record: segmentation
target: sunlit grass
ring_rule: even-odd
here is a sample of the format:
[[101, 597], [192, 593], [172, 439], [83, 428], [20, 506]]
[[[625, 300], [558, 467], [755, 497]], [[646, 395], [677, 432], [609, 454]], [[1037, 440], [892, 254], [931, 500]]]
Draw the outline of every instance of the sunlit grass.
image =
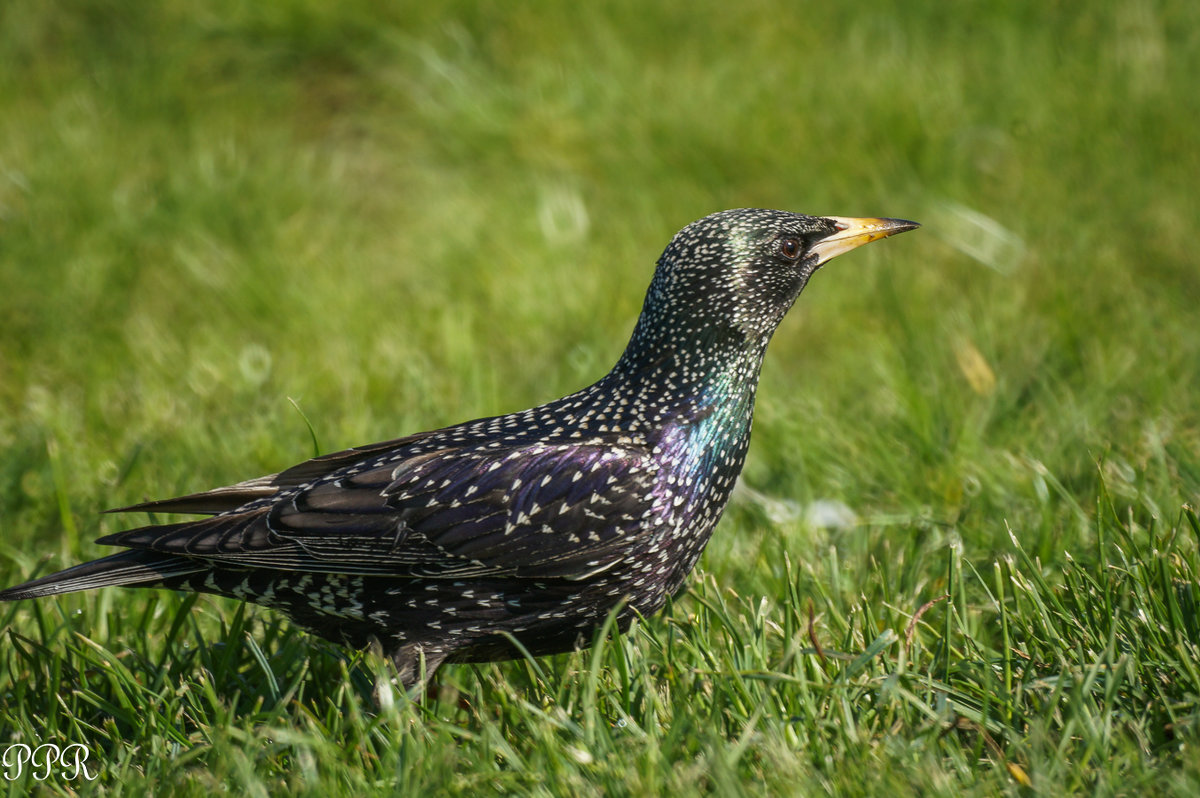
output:
[[[0, 607], [0, 742], [87, 742], [110, 789], [207, 794], [217, 788], [331, 794], [509, 791], [542, 793], [966, 793], [1195, 791], [1198, 524], [1200, 497], [1200, 276], [1193, 253], [1200, 177], [1197, 12], [1188, 3], [1135, 3], [1084, 11], [1027, 3], [954, 14], [939, 5], [862, 9], [770, 4], [447, 5], [379, 10], [374, 3], [15, 3], [0, 9], [0, 584], [101, 553], [90, 541], [121, 522], [99, 509], [211, 487], [277, 470], [312, 454], [307, 418], [323, 451], [540, 403], [591, 382], [618, 358], [658, 253], [676, 228], [715, 209], [748, 205], [918, 219], [924, 229], [840, 259], [814, 279], [768, 353], [745, 483], [685, 595], [669, 612], [590, 652], [521, 664], [446, 668], [430, 696], [381, 700], [382, 665], [301, 635], [272, 614], [206, 598], [115, 591]], [[840, 507], [844, 527], [811, 524], [812, 506]]]

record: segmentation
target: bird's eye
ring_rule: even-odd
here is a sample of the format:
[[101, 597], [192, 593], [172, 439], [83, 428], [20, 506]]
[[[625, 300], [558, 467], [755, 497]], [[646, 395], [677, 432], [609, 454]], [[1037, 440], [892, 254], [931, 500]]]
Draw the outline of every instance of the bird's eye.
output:
[[779, 241], [778, 248], [779, 253], [786, 259], [791, 260], [795, 260], [799, 258], [803, 251], [803, 244], [801, 240], [796, 238], [784, 238]]

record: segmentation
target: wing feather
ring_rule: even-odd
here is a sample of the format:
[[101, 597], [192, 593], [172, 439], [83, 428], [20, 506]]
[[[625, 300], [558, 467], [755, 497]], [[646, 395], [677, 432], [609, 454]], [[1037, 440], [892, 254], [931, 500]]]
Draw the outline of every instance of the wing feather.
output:
[[280, 472], [212, 490], [172, 498], [143, 502], [103, 511], [107, 513], [120, 513], [137, 511], [171, 513], [213, 515], [238, 510], [249, 504], [263, 501], [318, 480], [346, 467], [365, 461], [382, 452], [399, 449], [433, 433], [424, 433], [366, 446], [352, 448], [314, 458]]
[[380, 574], [454, 578], [494, 575], [539, 578], [577, 578], [612, 566], [636, 536], [647, 534], [654, 498], [655, 465], [647, 445], [593, 438], [584, 443], [490, 442], [404, 453], [416, 438], [329, 455], [274, 475], [205, 494], [134, 507], [185, 512], [180, 507], [222, 507], [267, 487], [277, 492], [275, 500], [261, 496], [199, 521], [144, 527], [101, 538], [101, 543], [251, 566], [367, 575]]

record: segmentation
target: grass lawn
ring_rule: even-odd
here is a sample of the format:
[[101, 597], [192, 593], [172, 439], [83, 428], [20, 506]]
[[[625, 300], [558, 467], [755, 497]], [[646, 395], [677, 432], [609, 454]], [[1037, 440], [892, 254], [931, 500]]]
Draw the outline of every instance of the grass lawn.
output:
[[322, 795], [732, 795], [1195, 794], [1200, 791], [1200, 165], [1200, 4], [1175, 0], [1071, 4], [809, 3], [451, 3], [9, 0], [0, 5], [0, 585], [102, 554], [94, 538], [144, 520], [98, 515], [109, 507], [200, 490], [276, 471], [310, 455], [541, 403], [592, 382], [620, 356], [660, 250], [683, 224], [722, 208], [759, 205], [819, 214], [912, 217], [925, 228], [838, 259], [814, 279], [771, 344], [760, 389], [754, 439], [741, 486], [686, 593], [665, 612], [585, 652], [500, 665], [447, 667], [416, 701], [392, 691], [382, 661], [309, 638], [273, 613], [207, 597], [117, 589], [0, 606], [0, 751], [12, 743], [84, 744], [94, 783], [23, 769], [11, 793]]

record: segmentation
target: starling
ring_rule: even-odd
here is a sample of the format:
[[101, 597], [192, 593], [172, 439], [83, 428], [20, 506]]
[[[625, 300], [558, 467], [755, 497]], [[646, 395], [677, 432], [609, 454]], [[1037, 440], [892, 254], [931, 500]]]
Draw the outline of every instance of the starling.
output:
[[97, 542], [126, 550], [0, 592], [0, 600], [17, 600], [114, 585], [195, 591], [233, 597], [280, 610], [316, 635], [354, 647], [380, 644], [406, 686], [420, 682], [445, 662], [482, 662], [518, 657], [513, 638], [536, 657], [585, 645], [615, 607], [622, 632], [637, 614], [649, 616], [682, 588], [724, 510], [746, 456], [759, 370], [771, 336], [813, 273], [828, 259], [863, 244], [919, 226], [897, 219], [814, 217], [773, 210], [743, 209], [718, 212], [683, 228], [660, 257], [629, 344], [612, 371], [588, 388], [526, 411], [486, 418], [318, 457], [275, 474], [196, 494], [134, 505], [110, 512], [144, 511], [204, 515], [200, 520], [152, 525], [108, 535]]

